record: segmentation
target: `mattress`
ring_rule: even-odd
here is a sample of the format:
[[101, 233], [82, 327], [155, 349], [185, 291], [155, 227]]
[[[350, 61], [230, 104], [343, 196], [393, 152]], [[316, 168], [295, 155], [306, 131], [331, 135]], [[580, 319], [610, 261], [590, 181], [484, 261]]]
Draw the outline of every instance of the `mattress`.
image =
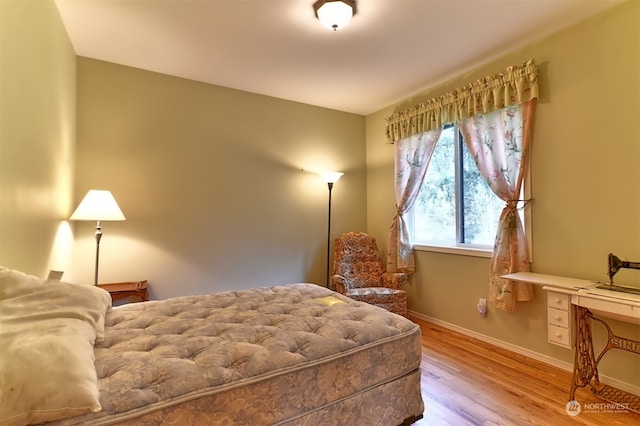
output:
[[104, 341], [95, 345], [95, 359], [102, 411], [59, 421], [57, 425], [106, 425], [110, 424], [151, 425], [242, 425], [401, 424], [405, 419], [420, 416], [424, 409], [420, 388], [421, 338], [419, 326], [407, 319], [374, 306], [352, 300], [320, 286], [302, 283], [124, 305], [107, 313]]

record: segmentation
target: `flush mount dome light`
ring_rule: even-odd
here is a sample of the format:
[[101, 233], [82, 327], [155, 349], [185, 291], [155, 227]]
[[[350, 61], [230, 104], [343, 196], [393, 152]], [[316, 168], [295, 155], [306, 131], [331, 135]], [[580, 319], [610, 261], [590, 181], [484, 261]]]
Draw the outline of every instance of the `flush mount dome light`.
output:
[[316, 16], [324, 26], [335, 31], [342, 28], [348, 24], [356, 12], [356, 0], [318, 0], [312, 5]]

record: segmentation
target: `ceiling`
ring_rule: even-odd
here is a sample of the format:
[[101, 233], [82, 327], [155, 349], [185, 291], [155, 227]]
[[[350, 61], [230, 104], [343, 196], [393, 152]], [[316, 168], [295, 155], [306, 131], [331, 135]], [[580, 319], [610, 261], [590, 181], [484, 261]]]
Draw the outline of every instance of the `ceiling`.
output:
[[616, 5], [624, 0], [358, 0], [357, 13], [347, 27], [334, 32], [322, 26], [315, 17], [312, 7], [314, 0], [56, 0], [59, 11], [77, 55], [241, 90], [362, 115], [370, 114], [409, 97], [424, 89], [465, 72], [500, 55]]

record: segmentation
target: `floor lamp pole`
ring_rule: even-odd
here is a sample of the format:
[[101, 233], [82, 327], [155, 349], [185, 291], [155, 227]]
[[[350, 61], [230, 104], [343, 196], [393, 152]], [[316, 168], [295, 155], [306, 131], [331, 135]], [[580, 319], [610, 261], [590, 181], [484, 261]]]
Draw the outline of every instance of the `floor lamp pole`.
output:
[[328, 221], [327, 242], [327, 246], [326, 269], [326, 287], [329, 288], [330, 278], [330, 252], [331, 230], [331, 196], [332, 192], [333, 182], [328, 182], [329, 195], [328, 204]]
[[95, 264], [94, 281], [94, 285], [97, 286], [98, 282], [98, 272], [99, 258], [99, 254], [100, 242], [102, 234], [100, 221], [98, 219], [96, 226], [95, 238], [96, 240], [96, 253]]

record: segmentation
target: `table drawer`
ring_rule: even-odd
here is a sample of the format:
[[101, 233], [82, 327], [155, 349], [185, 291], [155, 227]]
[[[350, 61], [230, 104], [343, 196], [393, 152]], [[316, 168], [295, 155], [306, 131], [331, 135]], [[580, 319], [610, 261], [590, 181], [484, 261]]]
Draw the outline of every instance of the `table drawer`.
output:
[[112, 298], [113, 307], [128, 303], [148, 301], [149, 297], [147, 280], [140, 281], [98, 284], [99, 287], [109, 292]]
[[548, 306], [547, 311], [548, 324], [566, 328], [569, 328], [570, 324], [570, 311], [566, 310], [556, 309]]
[[548, 341], [551, 343], [563, 346], [571, 349], [572, 344], [571, 337], [571, 333], [570, 329], [563, 327], [556, 326], [548, 323]]
[[547, 294], [547, 306], [550, 308], [560, 309], [564, 310], [569, 311], [570, 303], [570, 298], [568, 294], [557, 293], [549, 291]]

